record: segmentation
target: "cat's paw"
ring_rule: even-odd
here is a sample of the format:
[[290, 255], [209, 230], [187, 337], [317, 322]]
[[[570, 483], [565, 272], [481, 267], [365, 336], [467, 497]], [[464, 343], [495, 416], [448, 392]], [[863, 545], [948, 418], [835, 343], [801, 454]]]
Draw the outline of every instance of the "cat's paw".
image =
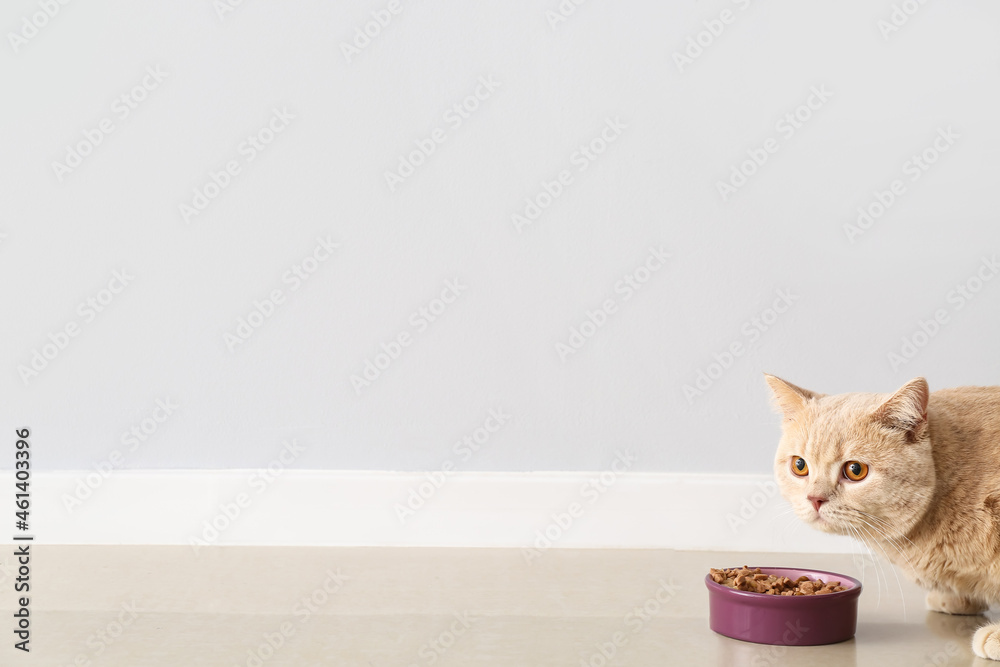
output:
[[981, 601], [950, 593], [946, 593], [937, 591], [932, 591], [927, 594], [926, 603], [929, 610], [943, 613], [961, 615], [977, 615], [987, 610], [989, 606]]
[[972, 648], [975, 654], [980, 657], [1000, 661], [1000, 623], [996, 624], [988, 625], [978, 629], [973, 637]]

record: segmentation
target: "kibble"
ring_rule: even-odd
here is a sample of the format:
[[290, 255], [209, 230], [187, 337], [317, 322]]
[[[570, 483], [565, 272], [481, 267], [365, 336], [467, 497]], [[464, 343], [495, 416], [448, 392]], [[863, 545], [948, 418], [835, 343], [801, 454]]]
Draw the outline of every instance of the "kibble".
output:
[[710, 576], [714, 582], [739, 590], [774, 595], [790, 596], [811, 595], [823, 595], [848, 590], [840, 581], [825, 582], [821, 579], [812, 580], [805, 576], [801, 576], [794, 580], [787, 577], [781, 577], [762, 573], [760, 568], [753, 569], [743, 566], [742, 568], [724, 569], [710, 568]]

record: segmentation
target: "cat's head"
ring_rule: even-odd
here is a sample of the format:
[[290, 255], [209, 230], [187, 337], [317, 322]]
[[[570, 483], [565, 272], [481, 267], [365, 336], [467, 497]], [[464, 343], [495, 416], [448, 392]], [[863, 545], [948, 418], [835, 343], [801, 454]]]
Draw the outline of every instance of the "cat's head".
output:
[[925, 514], [934, 491], [935, 475], [927, 420], [928, 388], [925, 378], [916, 378], [893, 394], [854, 393], [825, 395], [803, 389], [771, 375], [766, 375], [777, 409], [784, 417], [781, 437], [774, 461], [776, 479], [782, 494], [790, 503], [799, 517], [814, 528], [827, 532], [864, 537], [905, 535]]

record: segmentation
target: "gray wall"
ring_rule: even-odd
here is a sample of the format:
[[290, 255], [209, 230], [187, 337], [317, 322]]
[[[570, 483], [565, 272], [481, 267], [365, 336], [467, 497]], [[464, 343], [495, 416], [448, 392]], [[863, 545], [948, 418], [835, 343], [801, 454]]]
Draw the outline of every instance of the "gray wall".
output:
[[[247, 2], [220, 17], [211, 3], [71, 3], [44, 21], [35, 2], [5, 2], [0, 23], [9, 34], [0, 65], [4, 91], [0, 263], [3, 364], [0, 387], [5, 427], [32, 426], [37, 468], [257, 468], [275, 457], [290, 438], [304, 448], [294, 467], [370, 469], [569, 470], [604, 469], [619, 448], [633, 451], [640, 471], [767, 472], [779, 428], [768, 408], [762, 369], [820, 391], [887, 391], [922, 373], [934, 387], [997, 383], [1000, 283], [982, 263], [1000, 250], [995, 187], [1000, 176], [999, 7], [991, 2], [927, 3], [891, 33], [892, 2], [588, 2], [558, 22], [559, 2], [470, 2], [387, 3]], [[238, 322], [277, 289], [283, 301], [237, 345]], [[390, 187], [385, 174], [428, 141], [435, 150]], [[892, 203], [873, 224], [851, 231], [860, 207], [875, 207], [897, 181]], [[390, 22], [354, 54], [344, 50], [373, 13]], [[319, 256], [307, 281], [288, 273], [316, 250], [318, 236], [340, 246]], [[360, 393], [352, 383], [368, 361], [389, 365]], [[745, 181], [724, 196], [718, 185], [751, 157]], [[915, 334], [922, 346], [903, 364], [891, 360]], [[376, 356], [401, 335], [408, 343], [393, 360]], [[920, 325], [936, 314], [945, 322], [923, 339]], [[769, 312], [780, 292], [791, 293], [782, 313]], [[684, 394], [703, 371], [702, 395]], [[478, 450], [454, 444], [466, 436], [482, 441]], [[536, 217], [526, 198], [546, 206]], [[497, 407], [510, 418], [487, 420]], [[261, 147], [243, 143], [260, 132]], [[579, 151], [593, 141], [593, 160]]]

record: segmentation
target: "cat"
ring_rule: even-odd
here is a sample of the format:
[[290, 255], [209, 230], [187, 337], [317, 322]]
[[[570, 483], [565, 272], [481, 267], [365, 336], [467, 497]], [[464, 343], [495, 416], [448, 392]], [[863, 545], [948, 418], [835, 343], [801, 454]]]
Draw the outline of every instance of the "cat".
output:
[[[782, 434], [774, 460], [777, 484], [799, 518], [820, 531], [856, 537], [877, 548], [927, 592], [927, 608], [949, 614], [980, 614], [1000, 599], [1000, 387], [964, 387], [930, 392], [925, 378], [916, 378], [892, 394], [856, 393], [825, 395], [804, 389], [765, 373], [777, 410], [783, 415]], [[1000, 622], [977, 628], [971, 644], [975, 655], [1000, 661]]]

